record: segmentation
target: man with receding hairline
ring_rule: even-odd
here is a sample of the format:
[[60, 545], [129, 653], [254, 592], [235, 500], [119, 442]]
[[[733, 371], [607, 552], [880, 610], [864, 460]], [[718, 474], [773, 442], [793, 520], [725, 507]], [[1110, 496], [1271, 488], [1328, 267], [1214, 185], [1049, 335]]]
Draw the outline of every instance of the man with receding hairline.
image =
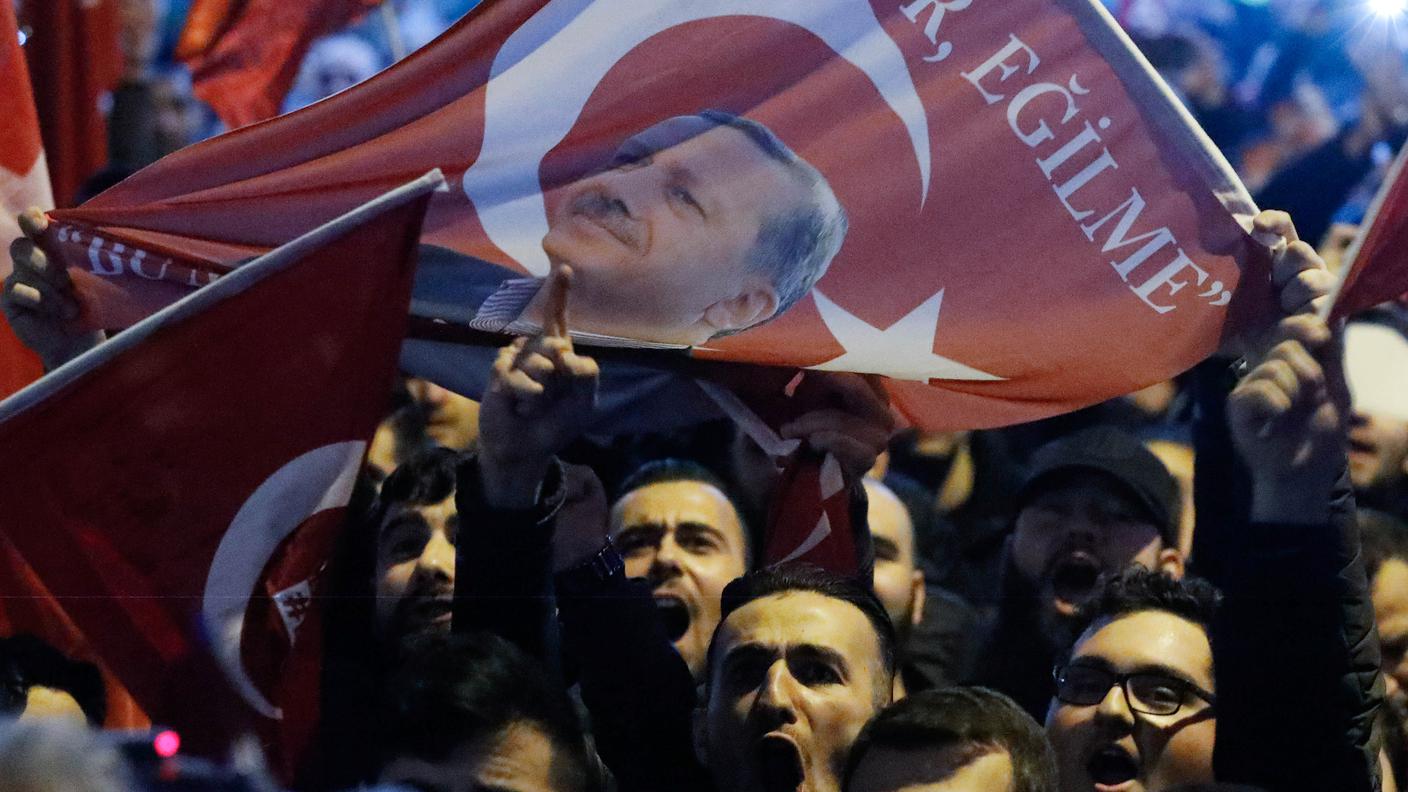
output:
[[850, 746], [866, 722], [892, 699], [896, 644], [888, 615], [869, 588], [852, 579], [800, 564], [758, 570], [734, 581], [723, 592], [722, 619], [709, 648], [705, 699], [695, 714], [695, 747], [718, 792], [838, 792]]

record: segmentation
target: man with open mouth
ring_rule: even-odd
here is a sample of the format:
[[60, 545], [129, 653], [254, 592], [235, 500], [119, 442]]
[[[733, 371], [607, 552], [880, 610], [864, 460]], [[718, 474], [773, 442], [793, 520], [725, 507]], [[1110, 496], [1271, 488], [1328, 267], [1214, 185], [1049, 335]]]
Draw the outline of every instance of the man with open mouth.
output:
[[867, 721], [892, 700], [896, 650], [893, 628], [883, 606], [868, 587], [851, 579], [803, 565], [772, 567], [750, 573], [729, 584], [722, 596], [722, 619], [709, 648], [704, 702], [695, 713], [695, 747], [718, 792], [838, 792], [850, 747]]
[[1208, 635], [1217, 601], [1214, 589], [1199, 580], [1182, 581], [1135, 566], [1110, 581], [1087, 611], [1089, 622], [1064, 662], [1057, 665], [1055, 693], [1046, 718], [1047, 733], [1057, 753], [1062, 792], [1151, 792], [1183, 784], [1213, 781], [1212, 759], [1215, 730], [1213, 650]]
[[436, 448], [418, 454], [396, 469], [383, 485], [375, 518], [376, 534], [374, 577], [374, 625], [378, 645], [389, 649], [406, 638], [425, 633], [449, 632], [455, 579], [456, 544], [459, 530], [459, 517], [455, 502], [457, 456], [452, 450]]
[[749, 544], [741, 515], [724, 482], [700, 464], [678, 460], [664, 460], [650, 463], [632, 475], [621, 487], [622, 493], [611, 510], [611, 538], [624, 559], [626, 576], [648, 580], [666, 633], [696, 679], [702, 675], [708, 644], [719, 621], [719, 600], [725, 586], [749, 568]]
[[1062, 438], [1039, 450], [1033, 457], [1031, 468], [1017, 498], [1017, 514], [1009, 549], [1005, 585], [1008, 591], [982, 661], [980, 682], [1008, 694], [1036, 718], [1042, 717], [1052, 693], [1049, 669], [1058, 651], [1074, 640], [1078, 609], [1097, 594], [1099, 580], [1134, 564], [1181, 578], [1185, 562], [1177, 546], [1177, 528], [1180, 509], [1177, 483], [1161, 462], [1134, 437], [1113, 427], [1096, 427]]

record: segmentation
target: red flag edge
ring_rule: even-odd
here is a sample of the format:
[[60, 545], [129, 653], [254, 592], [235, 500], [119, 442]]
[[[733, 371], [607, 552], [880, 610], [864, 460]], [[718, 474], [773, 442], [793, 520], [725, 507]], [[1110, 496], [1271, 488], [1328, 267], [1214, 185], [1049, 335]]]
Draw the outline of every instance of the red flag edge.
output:
[[1349, 313], [1368, 307], [1355, 304], [1346, 306], [1341, 304], [1341, 295], [1347, 293], [1353, 294], [1355, 286], [1362, 275], [1359, 257], [1362, 249], [1373, 234], [1381, 213], [1389, 198], [1404, 176], [1404, 171], [1408, 164], [1408, 145], [1404, 145], [1386, 175], [1383, 183], [1371, 202], [1358, 232], [1344, 255], [1337, 279], [1325, 305], [1319, 312], [1322, 319], [1343, 318]]
[[244, 292], [267, 277], [286, 269], [313, 250], [338, 238], [351, 229], [382, 213], [399, 207], [434, 192], [446, 192], [448, 187], [441, 170], [437, 168], [374, 199], [256, 259], [127, 329], [112, 339], [68, 362], [0, 403], [0, 423], [13, 419], [94, 369], [131, 349], [165, 326], [179, 322], [212, 306]]

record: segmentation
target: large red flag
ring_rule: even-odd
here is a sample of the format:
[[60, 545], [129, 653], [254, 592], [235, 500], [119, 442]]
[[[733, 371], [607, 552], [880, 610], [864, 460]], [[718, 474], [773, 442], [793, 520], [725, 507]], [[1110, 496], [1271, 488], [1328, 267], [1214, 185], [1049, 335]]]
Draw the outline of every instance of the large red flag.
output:
[[122, 75], [123, 58], [119, 42], [121, 0], [26, 0], [21, 9], [23, 22], [31, 34], [25, 48], [29, 63], [54, 194], [60, 205], [71, 202], [82, 184], [108, 162], [106, 122], [100, 106], [100, 98], [117, 84]]
[[1405, 145], [1393, 163], [1367, 214], [1355, 240], [1346, 252], [1341, 280], [1334, 300], [1333, 317], [1342, 318], [1387, 301], [1408, 296], [1408, 174], [1408, 145]]
[[[9, 275], [11, 267], [8, 251], [10, 243], [21, 235], [15, 218], [24, 209], [35, 206], [47, 209], [53, 206], [48, 173], [27, 69], [19, 42], [13, 3], [0, 3], [0, 282]], [[22, 346], [5, 320], [0, 317], [0, 398], [7, 396], [43, 374], [39, 358]]]
[[[259, 252], [433, 164], [448, 172], [453, 188], [431, 203], [412, 313], [445, 327], [506, 332], [531, 330], [537, 317], [537, 283], [554, 259], [575, 265], [572, 330], [583, 343], [687, 347], [695, 358], [879, 373], [905, 416], [925, 427], [983, 427], [1028, 420], [1084, 406], [1170, 377], [1214, 350], [1234, 308], [1265, 305], [1267, 254], [1246, 231], [1255, 207], [1234, 174], [1095, 0], [1006, 0], [986, 4], [930, 0], [701, 0], [683, 4], [626, 0], [497, 0], [481, 5], [439, 39], [371, 80], [311, 107], [178, 152], [76, 210], [56, 212], [51, 243], [73, 265], [91, 326], [120, 326]], [[452, 345], [412, 340], [402, 361], [409, 370], [473, 392]], [[848, 231], [837, 222], [832, 196], [849, 217]]]
[[195, 0], [176, 52], [192, 69], [195, 94], [212, 106], [228, 127], [236, 128], [277, 115], [312, 41], [351, 23], [382, 0]]
[[0, 480], [0, 532], [18, 550], [96, 652], [151, 716], [218, 750], [239, 723], [251, 723], [276, 736], [277, 760], [287, 773], [308, 743], [316, 717], [321, 634], [315, 596], [367, 443], [386, 408], [405, 324], [416, 240], [431, 191], [444, 180], [432, 173], [282, 247], [125, 332], [0, 404], [0, 449], [6, 473]]

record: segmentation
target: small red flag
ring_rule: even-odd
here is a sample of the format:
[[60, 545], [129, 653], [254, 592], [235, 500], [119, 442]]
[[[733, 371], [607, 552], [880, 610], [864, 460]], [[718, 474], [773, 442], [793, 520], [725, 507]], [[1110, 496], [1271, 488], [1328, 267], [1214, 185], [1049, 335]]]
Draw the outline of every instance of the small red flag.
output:
[[123, 58], [119, 42], [120, 0], [46, 0], [22, 5], [23, 21], [31, 34], [24, 48], [33, 78], [34, 94], [55, 197], [62, 206], [71, 202], [82, 184], [107, 163], [107, 125], [100, 107], [100, 98], [117, 84], [122, 75]]
[[212, 106], [223, 121], [232, 129], [276, 116], [312, 41], [347, 25], [378, 4], [378, 0], [199, 0], [192, 8], [178, 48], [178, 54], [192, 69], [195, 94]]
[[1380, 190], [1372, 203], [1356, 239], [1346, 254], [1342, 280], [1335, 298], [1332, 317], [1342, 318], [1381, 303], [1408, 295], [1408, 179], [1405, 175], [1405, 165], [1408, 161], [1408, 146], [1404, 146], [1391, 167]]
[[385, 195], [256, 261], [145, 321], [0, 404], [0, 450], [7, 473], [0, 481], [0, 528], [93, 648], [153, 719], [180, 730], [187, 744], [219, 752], [236, 726], [253, 724], [275, 744], [274, 764], [289, 778], [316, 725], [320, 640], [317, 598], [326, 561], [369, 439], [386, 408], [405, 325], [417, 238], [430, 194], [443, 180], [437, 172]]

